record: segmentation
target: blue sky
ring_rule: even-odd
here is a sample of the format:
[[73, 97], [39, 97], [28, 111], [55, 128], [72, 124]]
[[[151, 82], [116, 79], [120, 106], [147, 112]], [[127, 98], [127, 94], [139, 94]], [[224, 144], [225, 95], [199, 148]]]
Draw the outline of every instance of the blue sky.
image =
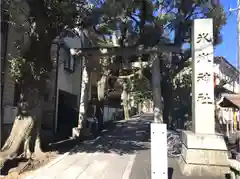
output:
[[[228, 12], [227, 16], [227, 23], [223, 28], [221, 34], [222, 32], [223, 37], [223, 41], [221, 45], [216, 46], [215, 53], [216, 56], [224, 56], [229, 62], [235, 66], [237, 66], [237, 18], [236, 20], [237, 15], [236, 12], [234, 12], [230, 14]], [[225, 11], [229, 12], [229, 8], [236, 8], [237, 6], [237, 0], [220, 0], [220, 2], [224, 5]]]

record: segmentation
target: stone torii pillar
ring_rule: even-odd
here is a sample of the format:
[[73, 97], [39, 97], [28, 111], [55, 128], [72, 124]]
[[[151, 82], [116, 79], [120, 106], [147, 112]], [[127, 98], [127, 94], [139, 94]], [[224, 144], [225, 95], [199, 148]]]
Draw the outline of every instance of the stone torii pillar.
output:
[[192, 119], [193, 125], [192, 131], [182, 131], [182, 155], [179, 160], [180, 168], [182, 173], [187, 176], [223, 176], [229, 171], [228, 162], [228, 151], [223, 136], [215, 133], [215, 118], [214, 111], [215, 107], [214, 100], [214, 85], [213, 58], [214, 54], [213, 43], [213, 19], [197, 19], [193, 21], [192, 38], [192, 70], [193, 68], [192, 77]]

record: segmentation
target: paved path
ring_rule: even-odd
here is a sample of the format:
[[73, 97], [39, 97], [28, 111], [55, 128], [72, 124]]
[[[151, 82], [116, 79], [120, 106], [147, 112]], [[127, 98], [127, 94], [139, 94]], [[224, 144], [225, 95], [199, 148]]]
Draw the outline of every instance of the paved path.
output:
[[68, 153], [64, 155], [40, 169], [27, 178], [31, 179], [98, 179], [129, 179], [131, 174], [133, 164], [137, 154], [142, 150], [147, 150], [149, 146], [149, 137], [146, 133], [147, 123], [144, 121], [132, 120], [127, 121], [129, 122], [119, 122], [116, 127], [114, 131], [106, 133], [106, 134], [96, 140], [88, 141], [83, 144], [81, 144]]
[[107, 154], [98, 152], [92, 153], [86, 153], [82, 152], [84, 153], [73, 154], [67, 157], [65, 157], [58, 162], [52, 166], [44, 168], [37, 174], [31, 179], [39, 179], [96, 179], [94, 178], [102, 179], [113, 179], [111, 178], [120, 179], [128, 179], [131, 171], [132, 166], [134, 161], [135, 155], [124, 155], [120, 156], [117, 154]]
[[[149, 121], [145, 120], [130, 120], [126, 122], [119, 122], [114, 131], [108, 132], [104, 135], [96, 140], [86, 142], [76, 147], [70, 152], [63, 155], [59, 158], [32, 174], [32, 176], [25, 179], [151, 179], [150, 160], [150, 146], [148, 124]], [[185, 177], [181, 175], [177, 163], [175, 159], [169, 159], [169, 179], [211, 179], [204, 177], [200, 178], [194, 177]]]

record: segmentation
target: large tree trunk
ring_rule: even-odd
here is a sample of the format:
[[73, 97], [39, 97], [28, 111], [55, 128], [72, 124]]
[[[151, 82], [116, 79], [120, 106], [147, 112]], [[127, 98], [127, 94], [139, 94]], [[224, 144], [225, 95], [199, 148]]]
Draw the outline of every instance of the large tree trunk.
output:
[[[171, 80], [163, 79], [162, 86], [162, 94], [164, 106], [163, 115], [163, 122], [168, 125], [166, 126], [169, 128], [173, 127], [172, 126], [172, 122], [173, 124], [172, 117], [172, 109], [173, 107], [172, 102], [173, 98], [172, 100], [172, 94], [173, 90], [172, 87], [172, 83], [169, 81]], [[165, 78], [169, 78], [167, 77], [165, 76]]]
[[30, 157], [30, 141], [35, 123], [35, 119], [31, 116], [27, 116], [23, 117], [21, 116], [17, 116], [14, 122], [11, 132], [2, 149], [1, 148], [0, 159], [1, 163], [0, 166], [3, 167], [5, 162], [10, 159], [12, 159], [16, 157], [21, 153], [24, 152], [25, 157]]
[[168, 58], [168, 60], [166, 59], [160, 61], [160, 69], [163, 75], [162, 76], [163, 78], [161, 83], [162, 87], [163, 107], [164, 105], [163, 114], [163, 122], [168, 125], [167, 126], [168, 128], [172, 128], [173, 124], [174, 121], [172, 119], [173, 105], [173, 85], [172, 81], [173, 79], [171, 74], [171, 70], [170, 68], [172, 60], [172, 55], [171, 53], [169, 54], [164, 55], [164, 58]]
[[[20, 155], [20, 157], [29, 158], [32, 156], [32, 150], [34, 153], [36, 158], [38, 158], [40, 154], [44, 154], [42, 151], [40, 140], [41, 122], [41, 107], [42, 107], [38, 92], [36, 91], [31, 90], [26, 98], [28, 105], [27, 113], [23, 115], [20, 112], [15, 119], [11, 132], [2, 149], [1, 148], [0, 157], [0, 166], [3, 167], [6, 161], [10, 159], [10, 160]], [[35, 143], [35, 147], [33, 146]], [[38, 136], [36, 137], [33, 136]]]
[[36, 126], [35, 129], [36, 130], [35, 133], [36, 137], [35, 135], [35, 140], [34, 151], [35, 157], [38, 157], [36, 158], [43, 156], [41, 155], [45, 155], [44, 154], [42, 150], [42, 142], [41, 137], [42, 129], [41, 125], [42, 127], [42, 108], [43, 104], [41, 103], [44, 101], [40, 100], [39, 103], [39, 107], [35, 109], [35, 112], [33, 113], [36, 117], [34, 118], [36, 118], [35, 125]]
[[154, 121], [158, 123], [163, 123], [163, 105], [161, 91], [161, 79], [160, 64], [160, 60], [157, 53], [155, 53], [150, 56], [151, 57], [151, 61], [153, 61], [152, 68], [152, 86], [153, 92], [154, 110]]
[[[43, 106], [44, 101], [40, 91], [38, 90], [32, 90], [25, 96], [27, 96], [27, 100], [29, 105], [30, 114], [32, 115], [35, 120], [34, 130], [32, 134], [33, 135], [29, 137], [29, 140], [32, 140], [32, 144], [34, 144], [34, 153], [36, 158], [40, 157], [44, 154], [42, 150], [42, 143], [41, 139], [42, 127], [42, 112]], [[43, 86], [45, 84], [44, 82]]]
[[[41, 96], [39, 91], [34, 91], [34, 96], [32, 93], [34, 88], [40, 86], [42, 90], [44, 87], [43, 85], [39, 85], [39, 78], [37, 79], [33, 74], [21, 71], [22, 76], [20, 81], [29, 87], [28, 90], [24, 91], [26, 95], [26, 99], [29, 104], [30, 111], [29, 111], [28, 115], [18, 115], [15, 120], [11, 132], [2, 149], [0, 153], [0, 164], [2, 167], [8, 159], [12, 159], [17, 156], [23, 152], [23, 156], [28, 158], [32, 155], [30, 149], [34, 149], [34, 153], [36, 154], [36, 158], [40, 154], [42, 154], [40, 139], [41, 133], [41, 109], [42, 105], [39, 97]], [[24, 29], [20, 29], [25, 32], [29, 31], [28, 25], [28, 17], [31, 12], [31, 16], [35, 16], [35, 30], [38, 34], [38, 38], [35, 35], [27, 37], [25, 33], [20, 34], [25, 42], [19, 41], [20, 37], [16, 39], [16, 43], [20, 47], [20, 52], [19, 56], [12, 55], [14, 57], [19, 57], [23, 56], [26, 60], [22, 66], [26, 66], [25, 70], [28, 69], [29, 62], [33, 62], [35, 66], [31, 66], [34, 70], [36, 76], [40, 74], [41, 69], [46, 69], [51, 71], [52, 66], [50, 58], [50, 46], [52, 45], [52, 41], [57, 35], [59, 30], [54, 27], [50, 27], [48, 21], [47, 23], [48, 17], [46, 19], [41, 12], [39, 14], [39, 2], [35, 3], [29, 2], [18, 2], [17, 3], [11, 2], [10, 6], [15, 6], [13, 9], [10, 7], [9, 10], [15, 10], [14, 11], [12, 19], [14, 18], [17, 28], [19, 24], [25, 23]], [[24, 9], [24, 13], [20, 13], [19, 8], [20, 10]], [[13, 71], [13, 77], [16, 77], [14, 70]], [[42, 74], [40, 80], [44, 81]], [[31, 145], [35, 143], [35, 147]], [[17, 17], [21, 15], [20, 19]], [[46, 31], [48, 33], [46, 36]]]

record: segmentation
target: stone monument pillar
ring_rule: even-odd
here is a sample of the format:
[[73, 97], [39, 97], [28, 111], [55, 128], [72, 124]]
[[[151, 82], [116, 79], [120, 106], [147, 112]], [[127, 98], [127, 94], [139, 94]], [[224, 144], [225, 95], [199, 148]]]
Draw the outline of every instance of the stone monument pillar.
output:
[[192, 111], [193, 131], [182, 131], [182, 155], [179, 160], [181, 170], [184, 175], [189, 176], [221, 176], [227, 173], [229, 169], [228, 164], [228, 153], [223, 136], [215, 133], [214, 96], [214, 89], [213, 54], [213, 19], [197, 19], [193, 21], [192, 36], [192, 70], [193, 68], [192, 77]]

